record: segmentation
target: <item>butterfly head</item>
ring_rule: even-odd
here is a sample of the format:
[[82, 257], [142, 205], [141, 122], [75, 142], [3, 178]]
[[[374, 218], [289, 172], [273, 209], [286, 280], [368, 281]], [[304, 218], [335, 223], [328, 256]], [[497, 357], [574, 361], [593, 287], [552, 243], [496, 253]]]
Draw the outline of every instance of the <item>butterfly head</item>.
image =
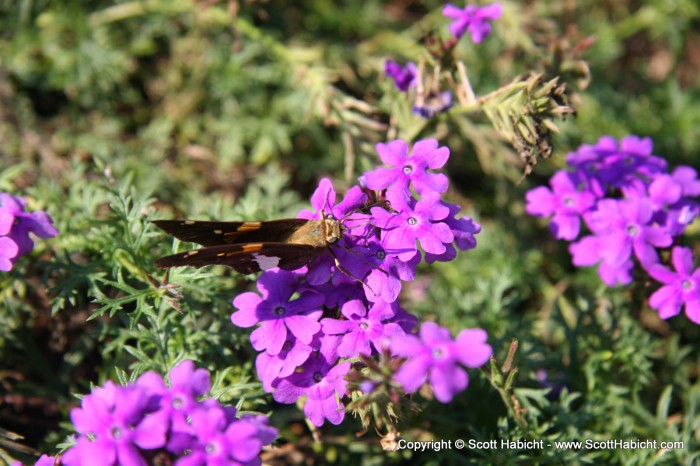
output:
[[332, 218], [324, 218], [324, 226], [325, 240], [327, 244], [335, 244], [343, 237], [344, 233], [344, 227], [340, 221], [336, 219]]

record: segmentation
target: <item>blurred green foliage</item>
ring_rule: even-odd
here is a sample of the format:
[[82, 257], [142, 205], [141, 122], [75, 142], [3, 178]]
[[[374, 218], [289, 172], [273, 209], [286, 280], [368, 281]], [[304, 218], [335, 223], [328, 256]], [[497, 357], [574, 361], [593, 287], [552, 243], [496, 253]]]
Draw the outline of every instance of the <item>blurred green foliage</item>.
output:
[[[662, 322], [645, 306], [645, 290], [605, 289], [591, 270], [575, 271], [563, 244], [551, 239], [543, 224], [523, 214], [524, 190], [544, 182], [570, 149], [606, 134], [652, 136], [658, 154], [676, 163], [695, 165], [700, 149], [700, 8], [695, 0], [554, 1], [502, 2], [506, 11], [490, 37], [477, 48], [466, 38], [457, 48], [477, 95], [486, 95], [528, 70], [565, 82], [578, 115], [559, 125], [554, 155], [520, 185], [518, 158], [484, 117], [455, 111], [428, 122], [410, 114], [410, 106], [382, 76], [384, 59], [417, 60], [424, 55], [422, 42], [431, 30], [446, 34], [447, 20], [440, 15], [441, 1], [345, 1], [101, 0], [0, 0], [0, 190], [24, 195], [32, 208], [49, 211], [61, 236], [37, 243], [37, 250], [0, 279], [0, 427], [25, 436], [24, 444], [50, 454], [67, 433], [68, 410], [91, 385], [153, 369], [164, 373], [183, 358], [192, 358], [214, 373], [216, 396], [251, 410], [272, 411], [289, 455], [270, 459], [282, 463], [302, 455], [308, 464], [565, 464], [694, 464], [700, 455], [699, 329], [682, 317]], [[373, 432], [357, 438], [358, 424], [349, 416], [343, 426], [322, 429], [315, 444], [297, 408], [273, 405], [254, 382], [253, 352], [244, 333], [230, 325], [231, 301], [252, 280], [223, 269], [175, 270], [167, 278], [153, 266], [154, 259], [177, 249], [148, 223], [151, 218], [258, 219], [295, 216], [321, 176], [332, 176], [342, 187], [379, 161], [372, 145], [394, 137], [437, 137], [450, 148], [451, 198], [483, 225], [478, 247], [449, 263], [423, 267], [417, 281], [407, 285], [402, 301], [409, 311], [452, 328], [481, 327], [488, 331], [498, 361], [503, 361], [513, 338], [519, 339], [515, 395], [523, 412], [514, 416], [480, 372], [472, 371], [469, 389], [448, 406], [422, 400], [428, 409], [402, 420], [400, 431], [408, 439], [541, 439], [546, 441], [629, 439], [684, 440], [684, 450], [447, 450], [427, 453], [383, 452]], [[542, 385], [542, 373], [563, 391], [557, 396]], [[10, 454], [0, 445], [0, 463]]]

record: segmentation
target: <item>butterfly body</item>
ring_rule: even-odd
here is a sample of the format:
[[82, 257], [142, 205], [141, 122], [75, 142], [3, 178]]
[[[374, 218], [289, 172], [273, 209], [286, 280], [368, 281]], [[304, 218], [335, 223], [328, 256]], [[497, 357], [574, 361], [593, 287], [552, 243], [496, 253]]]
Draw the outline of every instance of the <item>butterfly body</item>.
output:
[[340, 221], [333, 218], [324, 218], [320, 220], [289, 219], [255, 222], [229, 222], [174, 220], [154, 221], [154, 224], [167, 233], [183, 241], [201, 244], [203, 248], [162, 258], [155, 262], [161, 268], [180, 266], [202, 267], [208, 265], [228, 265], [243, 275], [277, 267], [287, 270], [294, 270], [307, 265], [326, 251], [343, 237], [343, 227]]

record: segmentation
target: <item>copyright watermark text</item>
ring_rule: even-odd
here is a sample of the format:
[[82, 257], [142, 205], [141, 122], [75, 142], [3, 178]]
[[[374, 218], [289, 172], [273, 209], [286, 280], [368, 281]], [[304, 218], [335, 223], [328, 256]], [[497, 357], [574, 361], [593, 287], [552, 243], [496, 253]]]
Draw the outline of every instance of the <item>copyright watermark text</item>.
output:
[[623, 440], [618, 439], [600, 440], [585, 439], [580, 441], [556, 441], [547, 443], [543, 440], [520, 440], [494, 439], [486, 441], [471, 439], [466, 441], [461, 439], [451, 440], [411, 441], [404, 439], [399, 439], [395, 445], [397, 450], [428, 451], [437, 451], [454, 449], [459, 450], [466, 448], [472, 450], [501, 449], [529, 450], [550, 448], [572, 450], [628, 449], [683, 449], [685, 446], [683, 441], [661, 441], [645, 439]]

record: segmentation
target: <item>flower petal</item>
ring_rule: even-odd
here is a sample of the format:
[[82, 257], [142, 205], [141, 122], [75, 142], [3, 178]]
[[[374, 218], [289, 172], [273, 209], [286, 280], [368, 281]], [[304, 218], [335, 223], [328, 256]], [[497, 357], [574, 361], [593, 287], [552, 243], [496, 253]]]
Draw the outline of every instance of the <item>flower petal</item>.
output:
[[393, 167], [401, 167], [408, 157], [408, 144], [404, 141], [399, 139], [386, 143], [378, 143], [375, 147], [383, 163]]
[[681, 293], [675, 286], [664, 286], [652, 294], [649, 299], [649, 304], [651, 308], [658, 310], [659, 316], [663, 319], [667, 319], [680, 313], [681, 307]]
[[672, 262], [674, 267], [681, 277], [690, 277], [693, 273], [693, 267], [694, 263], [692, 251], [689, 248], [677, 246], [673, 248], [672, 255]]

